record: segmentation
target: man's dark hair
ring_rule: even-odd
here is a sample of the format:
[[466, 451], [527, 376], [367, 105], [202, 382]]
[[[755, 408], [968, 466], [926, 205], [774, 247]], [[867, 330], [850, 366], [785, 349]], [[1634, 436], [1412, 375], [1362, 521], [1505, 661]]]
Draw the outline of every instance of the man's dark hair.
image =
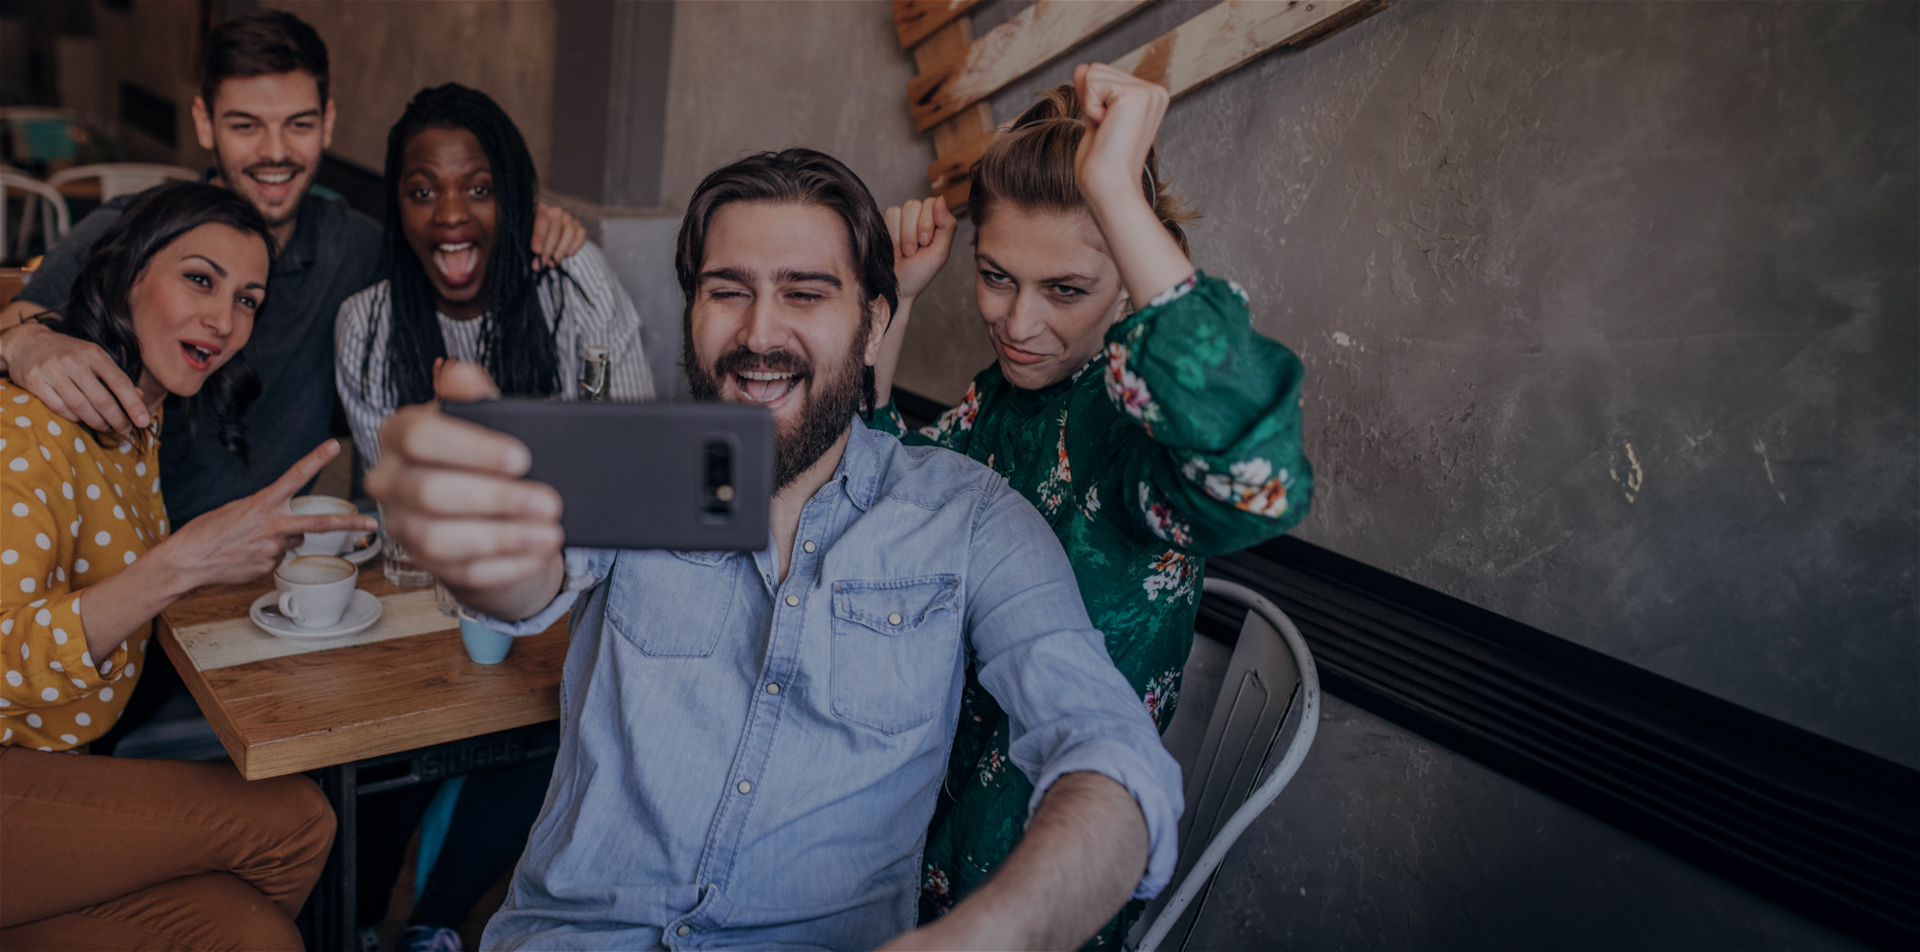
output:
[[227, 79], [305, 71], [315, 78], [323, 109], [329, 94], [328, 52], [324, 43], [312, 27], [292, 14], [273, 10], [256, 10], [235, 17], [213, 28], [205, 38], [200, 72], [202, 97], [210, 114], [214, 106], [214, 96], [221, 82]]
[[[144, 370], [130, 304], [131, 290], [155, 254], [188, 232], [207, 224], [222, 224], [259, 237], [267, 250], [270, 273], [277, 251], [266, 221], [248, 200], [227, 189], [197, 182], [174, 182], [143, 192], [94, 244], [91, 255], [78, 272], [59, 320], [51, 326], [66, 335], [99, 345], [130, 380], [138, 382]], [[260, 392], [260, 385], [242, 350], [209, 375], [198, 394], [181, 400], [190, 428], [203, 408], [218, 428], [220, 442], [244, 461], [248, 458], [242, 415]]]
[[[387, 394], [397, 407], [425, 402], [433, 397], [431, 374], [434, 358], [448, 356], [432, 289], [424, 267], [404, 235], [400, 202], [405, 149], [414, 137], [430, 128], [467, 130], [478, 140], [491, 168], [496, 220], [481, 296], [488, 309], [480, 319], [481, 362], [505, 396], [547, 396], [562, 392], [555, 332], [561, 316], [557, 311], [550, 325], [536, 292], [543, 281], [572, 280], [559, 266], [535, 274], [531, 247], [538, 187], [534, 163], [518, 129], [497, 102], [478, 90], [451, 83], [419, 91], [389, 133], [385, 164], [386, 213], [385, 246], [388, 263], [389, 332], [385, 356]], [[361, 366], [363, 387], [368, 387], [376, 335], [369, 334]]]
[[[885, 299], [889, 316], [898, 309], [898, 287], [893, 265], [893, 247], [881, 209], [861, 179], [839, 160], [811, 149], [791, 148], [783, 151], [755, 153], [712, 173], [701, 182], [690, 201], [677, 239], [676, 272], [685, 297], [683, 345], [683, 363], [694, 366], [690, 315], [704, 261], [707, 234], [713, 215], [723, 206], [737, 201], [760, 201], [821, 206], [838, 214], [847, 229], [850, 260], [859, 279], [866, 317], [859, 340], [874, 317], [873, 299]], [[873, 368], [867, 367], [863, 381], [864, 409], [870, 414], [876, 399]]]

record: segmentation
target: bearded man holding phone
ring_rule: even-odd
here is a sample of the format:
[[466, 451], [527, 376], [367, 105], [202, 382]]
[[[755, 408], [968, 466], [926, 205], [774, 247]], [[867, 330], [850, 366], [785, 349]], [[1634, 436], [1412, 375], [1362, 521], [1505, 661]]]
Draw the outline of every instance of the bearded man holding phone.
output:
[[[766, 406], [775, 420], [779, 456], [767, 548], [751, 553], [565, 549], [554, 490], [522, 478], [532, 460], [521, 442], [419, 405], [399, 410], [382, 429], [383, 459], [367, 478], [395, 533], [462, 603], [508, 634], [538, 633], [571, 608], [574, 628], [562, 686], [562, 744], [549, 794], [503, 908], [487, 928], [487, 948], [618, 948], [734, 946], [845, 948], [1076, 948], [1130, 897], [1154, 896], [1172, 875], [1181, 798], [1179, 770], [1088, 619], [1064, 553], [1041, 516], [989, 468], [946, 450], [908, 447], [860, 422], [896, 293], [890, 241], [878, 206], [854, 173], [828, 155], [794, 149], [752, 156], [709, 175], [692, 198], [680, 235], [676, 269], [687, 300], [684, 363], [698, 397]], [[1013, 719], [1012, 758], [1036, 788], [1026, 838], [997, 874], [944, 918], [915, 930], [920, 854], [947, 760], [967, 663]], [[443, 374], [441, 396], [469, 400], [490, 394], [484, 372], [461, 364]]]

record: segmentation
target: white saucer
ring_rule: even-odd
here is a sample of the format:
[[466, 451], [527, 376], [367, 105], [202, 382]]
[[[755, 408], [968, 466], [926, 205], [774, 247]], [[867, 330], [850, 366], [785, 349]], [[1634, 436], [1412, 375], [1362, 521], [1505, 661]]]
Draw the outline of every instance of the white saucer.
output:
[[[301, 640], [325, 640], [349, 636], [363, 631], [378, 621], [382, 613], [382, 605], [378, 598], [363, 590], [356, 589], [349, 605], [338, 624], [326, 629], [303, 629], [278, 612], [279, 592], [271, 592], [263, 595], [252, 603], [249, 614], [255, 625], [268, 633], [285, 638]], [[265, 611], [270, 608], [274, 612], [270, 615]]]
[[382, 548], [382, 540], [376, 532], [370, 544], [364, 547], [352, 550], [339, 556], [356, 565], [362, 565], [378, 554]]

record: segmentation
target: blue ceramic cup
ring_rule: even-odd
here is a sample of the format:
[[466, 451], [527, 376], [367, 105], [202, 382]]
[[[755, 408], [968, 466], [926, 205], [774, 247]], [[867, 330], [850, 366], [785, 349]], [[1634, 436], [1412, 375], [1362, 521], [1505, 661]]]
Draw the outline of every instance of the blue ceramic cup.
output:
[[507, 656], [513, 641], [512, 637], [494, 631], [462, 610], [459, 615], [459, 625], [463, 643], [468, 654], [475, 663], [486, 665], [497, 664]]

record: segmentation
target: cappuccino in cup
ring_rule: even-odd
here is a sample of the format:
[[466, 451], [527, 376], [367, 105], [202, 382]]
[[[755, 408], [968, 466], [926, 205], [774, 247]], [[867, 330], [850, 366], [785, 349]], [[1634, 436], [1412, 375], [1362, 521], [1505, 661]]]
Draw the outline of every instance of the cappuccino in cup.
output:
[[296, 557], [283, 563], [275, 572], [276, 587], [280, 589], [279, 606], [281, 613], [301, 628], [322, 629], [337, 625], [350, 603], [357, 586], [357, 566], [336, 556], [309, 555]]
[[[352, 529], [342, 529], [336, 531], [306, 534], [301, 545], [293, 551], [299, 556], [316, 555], [332, 556], [344, 553], [350, 539], [360, 533]], [[289, 502], [289, 509], [296, 515], [356, 515], [358, 510], [350, 501], [336, 497], [317, 495], [296, 497]]]

